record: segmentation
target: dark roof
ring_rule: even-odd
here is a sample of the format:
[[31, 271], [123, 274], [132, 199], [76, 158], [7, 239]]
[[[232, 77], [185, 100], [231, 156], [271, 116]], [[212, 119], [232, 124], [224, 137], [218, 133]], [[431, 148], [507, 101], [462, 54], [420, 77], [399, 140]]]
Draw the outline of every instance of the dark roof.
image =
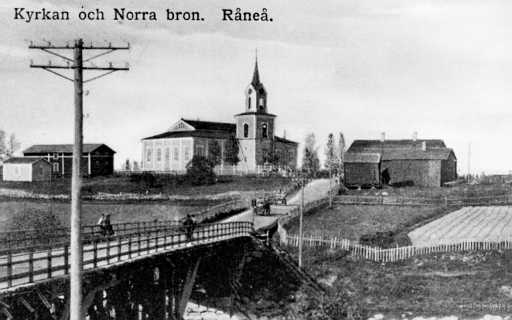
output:
[[235, 133], [229, 131], [211, 130], [192, 130], [190, 131], [171, 131], [144, 138], [142, 140], [158, 139], [169, 138], [192, 137], [215, 138], [222, 139], [226, 138]]
[[[377, 140], [355, 140], [347, 151], [347, 153], [361, 154], [368, 153], [376, 153], [380, 154], [383, 161], [390, 160], [446, 160], [451, 154], [455, 155], [452, 149], [446, 147], [444, 141], [436, 139], [424, 140], [412, 140], [387, 140], [383, 141]], [[425, 145], [426, 149], [422, 150]]]
[[229, 123], [215, 122], [194, 120], [182, 119], [180, 120], [186, 123], [195, 128], [195, 130], [175, 130], [169, 131], [148, 137], [141, 139], [143, 140], [168, 138], [191, 137], [218, 138], [226, 138], [236, 133], [236, 125], [233, 123]]
[[298, 143], [294, 141], [286, 139], [287, 138], [277, 137], [279, 136], [274, 136], [274, 138], [276, 142], [280, 142], [286, 144], [293, 144], [297, 145]]
[[41, 158], [20, 157], [19, 157], [12, 157], [3, 162], [5, 163], [4, 164], [12, 163], [13, 164], [30, 164], [40, 161], [48, 162], [45, 159]]
[[453, 150], [448, 148], [442, 148], [437, 149], [433, 149], [424, 151], [422, 150], [409, 150], [403, 149], [389, 150], [385, 150], [383, 156], [382, 154], [382, 158], [385, 162], [385, 160], [444, 160], [448, 159]]
[[[30, 147], [23, 151], [24, 154], [29, 154], [50, 153], [73, 153], [73, 144], [37, 144], [39, 145], [34, 145]], [[106, 145], [99, 143], [100, 144], [92, 143], [83, 144], [83, 152], [86, 153], [93, 152], [101, 147], [105, 147], [109, 149], [114, 153], [116, 152]]]
[[348, 152], [344, 154], [344, 162], [347, 163], [380, 163], [381, 159], [381, 155], [378, 153], [368, 153], [352, 152]]
[[196, 129], [197, 130], [217, 130], [224, 131], [235, 132], [237, 126], [233, 123], [214, 122], [184, 119], [180, 119]]
[[419, 139], [415, 140], [409, 139], [404, 139], [400, 140], [386, 140], [382, 142], [381, 140], [355, 140], [351, 145], [348, 151], [354, 151], [373, 150], [375, 149], [379, 150], [382, 148], [417, 148], [421, 149], [424, 141], [426, 144], [427, 149], [440, 148], [446, 148], [444, 141], [439, 139], [425, 139], [421, 140]]

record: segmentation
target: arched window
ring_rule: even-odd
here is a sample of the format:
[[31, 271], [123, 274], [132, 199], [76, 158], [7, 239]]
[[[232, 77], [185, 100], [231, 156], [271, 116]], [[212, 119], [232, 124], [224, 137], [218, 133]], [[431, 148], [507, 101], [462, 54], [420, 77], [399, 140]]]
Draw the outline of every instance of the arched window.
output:
[[249, 134], [249, 126], [246, 122], [243, 126], [243, 132], [244, 130], [243, 134], [244, 138], [248, 138]]
[[158, 162], [161, 161], [161, 150], [159, 147], [157, 150], [157, 160]]
[[252, 109], [251, 108], [251, 97], [248, 97], [248, 110]]
[[268, 127], [266, 123], [263, 123], [262, 126], [262, 138], [268, 138]]

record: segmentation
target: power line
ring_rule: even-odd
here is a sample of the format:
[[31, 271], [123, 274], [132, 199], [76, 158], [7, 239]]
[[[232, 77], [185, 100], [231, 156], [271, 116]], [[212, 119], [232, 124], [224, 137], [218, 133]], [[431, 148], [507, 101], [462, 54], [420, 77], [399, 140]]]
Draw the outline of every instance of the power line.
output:
[[[55, 64], [50, 61], [46, 64], [36, 64], [31, 61], [30, 67], [44, 70], [74, 83], [74, 110], [74, 137], [71, 196], [71, 240], [70, 279], [70, 320], [78, 320], [83, 319], [82, 302], [82, 287], [83, 257], [81, 237], [81, 188], [82, 182], [80, 165], [83, 148], [83, 84], [100, 78], [117, 71], [128, 71], [130, 67], [116, 67], [111, 62], [106, 66], [84, 66], [84, 63], [118, 50], [130, 50], [129, 44], [122, 46], [115, 46], [110, 43], [108, 45], [96, 46], [92, 43], [85, 45], [83, 39], [76, 39], [73, 44], [55, 45], [49, 41], [45, 44], [35, 44], [30, 42], [29, 49], [38, 49], [64, 60], [66, 64]], [[83, 77], [84, 70], [89, 71], [100, 71], [101, 73], [86, 80]], [[101, 51], [85, 59], [83, 53], [89, 50]], [[58, 71], [63, 70], [73, 70], [74, 74], [73, 78]], [[69, 57], [62, 51], [73, 50], [73, 57]]]

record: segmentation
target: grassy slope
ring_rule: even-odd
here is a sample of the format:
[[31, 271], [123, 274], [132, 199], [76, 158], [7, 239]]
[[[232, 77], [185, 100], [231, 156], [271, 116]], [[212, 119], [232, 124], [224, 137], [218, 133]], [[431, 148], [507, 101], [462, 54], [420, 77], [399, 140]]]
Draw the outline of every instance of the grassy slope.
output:
[[[278, 177], [219, 177], [219, 182], [213, 185], [201, 186], [193, 186], [184, 181], [180, 181], [173, 176], [157, 178], [157, 187], [149, 188], [142, 184], [131, 181], [129, 177], [114, 176], [112, 177], [98, 177], [84, 180], [83, 192], [86, 194], [92, 194], [100, 192], [111, 193], [129, 192], [130, 193], [162, 193], [174, 195], [190, 195], [213, 194], [234, 191], [275, 190], [281, 188], [285, 188], [290, 182], [290, 178]], [[66, 178], [62, 178], [51, 182], [10, 182], [0, 181], [0, 188], [13, 188], [47, 194], [68, 194], [70, 191], [70, 180]]]
[[[130, 222], [143, 221], [180, 219], [190, 212], [196, 212], [201, 210], [202, 206], [181, 206], [165, 203], [119, 204], [85, 202], [82, 206], [82, 224], [85, 225], [95, 224], [103, 212], [111, 214], [112, 223]], [[54, 213], [64, 226], [69, 226], [69, 220], [70, 204], [62, 202], [22, 201], [2, 201], [0, 204], [0, 232], [4, 231], [8, 221], [15, 218], [20, 212], [30, 212], [36, 210], [50, 211]]]
[[[336, 259], [336, 255], [323, 249], [307, 249], [304, 256], [305, 269], [319, 278], [327, 278], [333, 274], [337, 277], [331, 288], [331, 295], [335, 296], [341, 291], [345, 292], [356, 301], [361, 301], [364, 308], [370, 314], [382, 313], [397, 317], [406, 312], [411, 312], [416, 316], [482, 316], [486, 314], [504, 315], [509, 314], [512, 303], [512, 294], [506, 286], [512, 286], [512, 252], [503, 252], [440, 254], [412, 259], [399, 263], [383, 264], [361, 261], [355, 261], [348, 257]], [[470, 310], [470, 304], [499, 304], [503, 305], [508, 304], [509, 310], [493, 311]]]
[[[441, 208], [431, 207], [402, 206], [366, 206], [343, 205], [337, 206], [332, 209], [322, 209], [305, 216], [304, 221], [304, 231], [306, 235], [322, 235], [328, 237], [332, 237], [336, 236], [354, 240], [358, 240], [361, 235], [365, 234], [374, 233], [378, 231], [393, 231], [397, 233], [406, 230], [411, 226], [421, 221], [444, 214], [445, 210]], [[289, 227], [289, 232], [293, 234], [298, 234], [298, 222], [294, 221]]]

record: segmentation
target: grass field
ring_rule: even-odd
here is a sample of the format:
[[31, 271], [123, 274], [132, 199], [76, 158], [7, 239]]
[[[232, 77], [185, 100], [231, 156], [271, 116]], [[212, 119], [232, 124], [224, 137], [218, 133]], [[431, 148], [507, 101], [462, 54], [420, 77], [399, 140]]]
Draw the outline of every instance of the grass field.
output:
[[[198, 186], [194, 186], [190, 184], [181, 177], [160, 175], [162, 176], [157, 176], [152, 188], [140, 181], [135, 181], [126, 176], [97, 177], [85, 179], [83, 185], [83, 194], [95, 194], [100, 192], [107, 193], [145, 193], [156, 194], [161, 193], [173, 195], [201, 195], [222, 193], [232, 191], [248, 191], [263, 190], [268, 191], [286, 188], [290, 183], [290, 179], [282, 177], [230, 176], [224, 176], [218, 177], [218, 182], [212, 185]], [[0, 181], [0, 188], [11, 188], [27, 190], [35, 193], [50, 194], [69, 194], [70, 190], [70, 178], [61, 178], [50, 182], [10, 182]]]
[[[327, 237], [332, 237], [336, 236], [354, 240], [359, 240], [360, 236], [377, 232], [393, 231], [398, 234], [404, 232], [416, 224], [426, 220], [442, 215], [446, 212], [444, 208], [430, 207], [406, 206], [388, 206], [374, 205], [370, 206], [366, 205], [359, 206], [355, 205], [340, 205], [331, 209], [325, 208], [317, 210], [309, 214], [304, 217], [304, 233], [307, 235], [323, 235]], [[294, 234], [298, 234], [298, 222], [296, 218], [289, 226], [289, 233]]]
[[493, 207], [467, 207], [453, 212], [411, 231], [408, 235], [414, 245], [426, 245], [438, 242], [454, 242], [486, 240], [500, 241], [512, 239], [512, 207], [504, 206], [497, 206]]
[[434, 198], [443, 199], [444, 197], [453, 198], [487, 197], [493, 196], [508, 195], [512, 194], [512, 184], [484, 184], [472, 185], [462, 184], [451, 187], [440, 187], [436, 188], [428, 187], [406, 187], [398, 188], [388, 187], [378, 190], [365, 189], [361, 190], [349, 190], [345, 193], [352, 195], [379, 195], [383, 192], [391, 195], [407, 197]]
[[[86, 202], [82, 204], [82, 225], [96, 224], [102, 213], [110, 213], [112, 223], [130, 222], [143, 221], [180, 219], [188, 213], [200, 211], [204, 207], [198, 206], [183, 206], [167, 203], [118, 204]], [[7, 231], [6, 229], [11, 219], [16, 219], [16, 216], [23, 212], [32, 212], [36, 210], [51, 212], [56, 216], [63, 226], [69, 226], [70, 203], [60, 202], [23, 201], [0, 201], [0, 232]]]
[[[512, 252], [497, 252], [454, 254], [439, 254], [408, 260], [400, 263], [380, 264], [362, 261], [355, 261], [346, 256], [331, 252], [327, 249], [316, 249], [305, 248], [304, 261], [306, 270], [322, 281], [330, 281], [330, 296], [334, 298], [347, 297], [354, 301], [359, 301], [368, 316], [384, 314], [386, 319], [400, 319], [402, 314], [410, 313], [407, 318], [411, 319], [415, 316], [431, 317], [436, 316], [456, 316], [460, 319], [471, 317], [481, 317], [486, 314], [499, 315], [510, 315], [512, 300]], [[509, 308], [500, 310], [480, 309], [477, 306], [494, 306], [498, 304]], [[292, 249], [296, 254], [296, 249]]]

